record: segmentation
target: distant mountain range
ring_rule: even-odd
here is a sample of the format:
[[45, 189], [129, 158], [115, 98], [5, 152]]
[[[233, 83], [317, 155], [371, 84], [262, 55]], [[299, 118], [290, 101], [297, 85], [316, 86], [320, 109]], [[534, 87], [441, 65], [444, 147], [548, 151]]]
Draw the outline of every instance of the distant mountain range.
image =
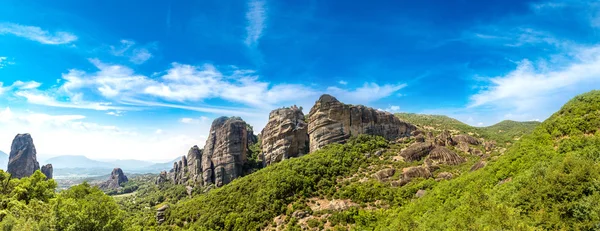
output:
[[[170, 162], [162, 163], [155, 163], [147, 161], [130, 159], [124, 160], [98, 161], [83, 156], [71, 155], [65, 155], [63, 156], [56, 156], [43, 161], [41, 164], [52, 164], [55, 171], [55, 175], [61, 175], [60, 172], [68, 173], [71, 175], [79, 173], [86, 175], [93, 173], [105, 172], [106, 175], [114, 168], [121, 168], [126, 173], [158, 173], [163, 170], [167, 171], [171, 169], [175, 160], [179, 160], [181, 158], [178, 158]], [[1, 156], [0, 158], [0, 164], [1, 162]]]
[[0, 152], [0, 169], [4, 170], [8, 169], [7, 168], [8, 163], [9, 155], [1, 151]]

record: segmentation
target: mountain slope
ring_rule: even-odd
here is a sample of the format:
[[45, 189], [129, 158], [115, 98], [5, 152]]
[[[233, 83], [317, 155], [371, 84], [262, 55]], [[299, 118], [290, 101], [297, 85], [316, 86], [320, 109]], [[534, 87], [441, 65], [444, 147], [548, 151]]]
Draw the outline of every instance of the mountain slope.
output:
[[534, 130], [533, 134], [525, 136], [496, 161], [493, 161], [481, 170], [466, 174], [433, 188], [426, 196], [408, 205], [376, 214], [380, 222], [373, 224], [366, 224], [360, 228], [382, 230], [516, 230], [525, 229], [570, 230], [588, 230], [597, 229], [600, 222], [600, 165], [600, 131], [600, 91], [593, 91], [574, 98]]
[[461, 122], [458, 120], [442, 115], [428, 115], [409, 113], [395, 113], [396, 116], [403, 120], [421, 127], [431, 127], [440, 130], [456, 130], [467, 133], [472, 133], [476, 136], [485, 138], [497, 141], [501, 145], [519, 138], [523, 135], [531, 133], [535, 127], [539, 125], [541, 122], [533, 121], [521, 122], [506, 120], [500, 122], [494, 125], [486, 127], [474, 127]]

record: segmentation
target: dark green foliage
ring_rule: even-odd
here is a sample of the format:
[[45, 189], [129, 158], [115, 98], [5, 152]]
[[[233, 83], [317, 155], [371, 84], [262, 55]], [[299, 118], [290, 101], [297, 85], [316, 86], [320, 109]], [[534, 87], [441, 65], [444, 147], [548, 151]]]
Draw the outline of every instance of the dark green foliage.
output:
[[188, 223], [187, 228], [242, 230], [254, 230], [265, 226], [276, 216], [286, 212], [286, 206], [296, 200], [316, 196], [332, 196], [335, 192], [336, 180], [340, 177], [348, 176], [358, 171], [361, 164], [367, 161], [365, 153], [387, 146], [387, 141], [379, 137], [359, 136], [342, 145], [337, 144], [303, 157], [291, 159], [258, 171], [250, 175], [236, 180], [224, 187], [212, 190], [207, 194], [198, 196], [190, 200], [184, 201], [174, 206], [168, 214], [169, 223], [180, 225], [179, 219], [185, 219]]
[[114, 200], [96, 187], [91, 187], [86, 183], [71, 188], [60, 193], [55, 193], [57, 185], [54, 180], [48, 180], [39, 170], [29, 177], [18, 179], [11, 179], [10, 175], [0, 170], [0, 226], [1, 230], [123, 230], [122, 212]]

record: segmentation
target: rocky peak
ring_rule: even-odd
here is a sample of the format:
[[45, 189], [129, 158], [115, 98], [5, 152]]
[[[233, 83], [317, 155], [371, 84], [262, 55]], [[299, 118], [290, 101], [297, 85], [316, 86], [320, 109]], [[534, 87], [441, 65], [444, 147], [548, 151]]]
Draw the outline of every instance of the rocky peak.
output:
[[52, 179], [53, 177], [53, 168], [52, 164], [47, 164], [41, 167], [41, 171], [46, 177], [46, 179]]
[[18, 134], [14, 139], [11, 146], [11, 149], [7, 171], [13, 176], [11, 177], [20, 178], [27, 177], [33, 174], [35, 171], [40, 169], [37, 159], [36, 155], [37, 155], [35, 146], [32, 138], [30, 134]]
[[262, 160], [265, 165], [269, 165], [292, 157], [297, 157], [302, 155], [308, 153], [308, 143], [309, 139], [308, 134], [308, 126], [304, 119], [304, 115], [301, 108], [299, 108], [294, 105], [294, 106], [287, 108], [282, 108], [274, 110], [269, 114], [269, 121], [261, 133]]
[[414, 125], [402, 121], [391, 113], [378, 110], [360, 105], [351, 105], [343, 104], [334, 97], [326, 94], [320, 97], [310, 111], [309, 116], [308, 132], [309, 136], [311, 152], [319, 149], [328, 144], [344, 142], [349, 138], [360, 134], [378, 135], [390, 140], [406, 136], [410, 136], [411, 132], [417, 129]]
[[234, 179], [241, 176], [243, 172], [243, 165], [247, 162], [248, 146], [248, 126], [245, 121], [238, 117], [220, 117], [213, 121], [206, 144], [203, 151], [202, 160], [203, 181], [205, 185], [210, 184], [214, 184], [219, 187], [230, 182]]
[[117, 189], [119, 188], [121, 184], [128, 182], [128, 179], [124, 173], [121, 168], [114, 168], [111, 173], [110, 177], [107, 181], [100, 185], [100, 188], [107, 189]]

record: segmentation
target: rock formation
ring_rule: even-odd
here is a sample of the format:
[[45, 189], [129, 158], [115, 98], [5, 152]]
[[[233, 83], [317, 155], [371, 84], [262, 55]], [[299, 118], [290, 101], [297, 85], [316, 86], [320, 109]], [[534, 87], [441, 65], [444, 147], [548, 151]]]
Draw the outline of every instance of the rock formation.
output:
[[308, 132], [310, 141], [310, 151], [312, 152], [319, 149], [328, 144], [344, 142], [349, 138], [360, 134], [378, 135], [390, 140], [394, 140], [401, 137], [410, 135], [412, 131], [417, 130], [414, 125], [402, 121], [390, 113], [377, 110], [360, 105], [347, 105], [338, 101], [335, 97], [325, 94], [320, 97], [310, 111], [309, 116]]
[[293, 157], [297, 157], [308, 153], [308, 143], [309, 139], [308, 134], [308, 126], [305, 121], [302, 109], [295, 106], [288, 108], [282, 108], [274, 110], [269, 114], [269, 120], [265, 127], [261, 133], [262, 158], [265, 165], [269, 165]]
[[438, 146], [436, 147], [430, 151], [428, 157], [425, 159], [430, 161], [434, 164], [440, 164], [457, 165], [465, 162], [466, 160], [465, 159], [454, 152], [442, 146]]
[[155, 182], [155, 184], [162, 184], [168, 181], [168, 173], [165, 171], [161, 171]]
[[14, 139], [12, 143], [7, 172], [11, 174], [12, 177], [19, 178], [27, 177], [33, 174], [35, 171], [40, 169], [39, 163], [38, 163], [36, 155], [36, 149], [32, 137], [28, 134], [18, 134]]
[[188, 151], [187, 158], [187, 169], [189, 176], [188, 178], [195, 184], [202, 184], [203, 180], [202, 179], [202, 159], [203, 151], [201, 148], [200, 150], [198, 146], [194, 146]]
[[162, 224], [165, 220], [165, 212], [169, 207], [169, 205], [164, 205], [157, 209], [156, 217], [155, 215], [155, 217], [158, 224]]
[[52, 179], [53, 177], [53, 168], [52, 164], [47, 164], [41, 167], [41, 171], [46, 177], [46, 179]]
[[417, 161], [428, 155], [435, 147], [432, 143], [428, 142], [424, 142], [422, 143], [415, 143], [410, 146], [402, 151], [400, 155], [407, 161]]
[[244, 165], [247, 161], [248, 147], [248, 126], [240, 117], [220, 117], [213, 121], [207, 141], [203, 151], [202, 160], [203, 181], [205, 185], [210, 184], [214, 184], [219, 187], [230, 182], [234, 179], [242, 175]]
[[105, 189], [117, 189], [119, 188], [121, 184], [128, 182], [128, 179], [123, 172], [121, 168], [114, 168], [112, 171], [110, 176], [108, 180], [100, 185], [100, 188]]
[[373, 173], [373, 177], [380, 181], [383, 181], [389, 178], [395, 174], [395, 169], [393, 168], [388, 168], [380, 170], [374, 174]]

